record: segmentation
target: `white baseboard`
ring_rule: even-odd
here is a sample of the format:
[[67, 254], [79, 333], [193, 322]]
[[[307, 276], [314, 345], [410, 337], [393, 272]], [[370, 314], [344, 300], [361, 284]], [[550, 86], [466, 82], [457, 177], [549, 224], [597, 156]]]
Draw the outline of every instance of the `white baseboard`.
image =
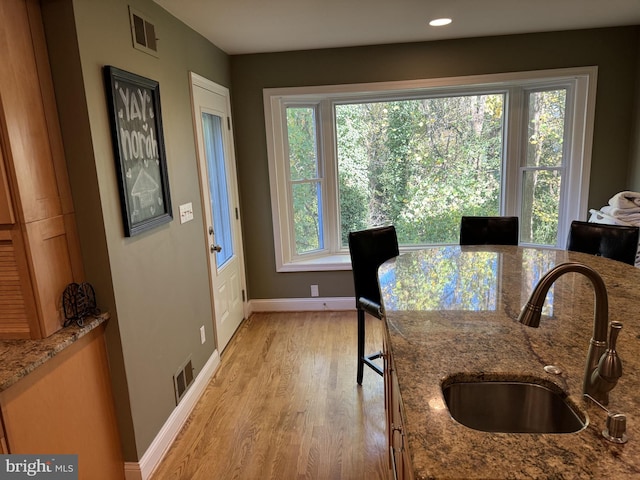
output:
[[250, 300], [250, 311], [259, 312], [296, 311], [319, 311], [328, 310], [338, 311], [345, 310], [355, 310], [355, 297], [314, 297], [312, 298], [293, 298], [271, 299], [254, 299]]
[[139, 462], [124, 462], [125, 480], [147, 480], [160, 463], [188, 418], [212, 377], [220, 364], [220, 357], [217, 349], [211, 356], [195, 379], [193, 384], [185, 394], [179, 404], [173, 411]]

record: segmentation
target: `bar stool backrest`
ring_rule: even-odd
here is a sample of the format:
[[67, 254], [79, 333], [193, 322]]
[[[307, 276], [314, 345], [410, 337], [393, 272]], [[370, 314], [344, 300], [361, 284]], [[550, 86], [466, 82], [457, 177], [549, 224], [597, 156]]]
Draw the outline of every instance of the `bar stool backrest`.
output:
[[460, 231], [460, 245], [518, 245], [519, 235], [519, 224], [518, 217], [514, 216], [464, 216], [461, 218]]
[[640, 227], [634, 226], [613, 225], [579, 221], [575, 220], [571, 223], [567, 246], [567, 250], [596, 255], [634, 265], [639, 241]]
[[376, 304], [380, 305], [380, 294], [377, 273], [378, 267], [389, 259], [399, 255], [399, 250], [395, 226], [386, 226], [350, 232], [348, 238], [354, 281], [356, 306], [359, 309], [358, 303], [361, 297]]

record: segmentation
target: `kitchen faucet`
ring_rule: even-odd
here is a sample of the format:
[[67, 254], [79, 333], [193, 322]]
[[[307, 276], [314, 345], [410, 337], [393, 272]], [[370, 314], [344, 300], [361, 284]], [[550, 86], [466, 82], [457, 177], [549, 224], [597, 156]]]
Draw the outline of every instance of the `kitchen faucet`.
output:
[[621, 322], [611, 322], [609, 339], [607, 343], [608, 311], [608, 296], [604, 282], [599, 274], [589, 266], [575, 262], [568, 262], [557, 265], [543, 276], [534, 289], [528, 301], [522, 310], [518, 319], [524, 325], [537, 328], [539, 326], [542, 309], [547, 293], [552, 284], [562, 275], [569, 272], [581, 273], [589, 279], [593, 286], [595, 295], [593, 332], [589, 346], [583, 384], [583, 392], [607, 406], [609, 393], [615, 386], [622, 373], [622, 363], [615, 349], [616, 340], [622, 326]]

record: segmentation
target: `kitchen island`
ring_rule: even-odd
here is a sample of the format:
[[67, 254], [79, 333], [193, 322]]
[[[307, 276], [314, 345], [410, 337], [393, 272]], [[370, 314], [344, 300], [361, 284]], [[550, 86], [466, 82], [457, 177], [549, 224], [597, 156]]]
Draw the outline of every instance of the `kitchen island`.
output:
[[[391, 432], [401, 431], [403, 448], [411, 471], [405, 478], [426, 479], [487, 479], [546, 478], [563, 479], [640, 478], [640, 269], [604, 258], [566, 251], [505, 246], [434, 247], [404, 254], [381, 265], [379, 274], [389, 353], [402, 407], [402, 426], [388, 425]], [[559, 434], [497, 433], [478, 431], [458, 423], [450, 416], [442, 392], [442, 384], [457, 380], [498, 380], [502, 379], [527, 381], [555, 387], [567, 393], [569, 402], [588, 424], [580, 432]], [[594, 292], [589, 280], [579, 273], [566, 273], [553, 284], [546, 300], [539, 329], [518, 323], [518, 316], [539, 279], [554, 266], [569, 261], [579, 262], [590, 266], [600, 274], [607, 288], [609, 304], [609, 321], [620, 321], [624, 324], [616, 346], [623, 363], [623, 375], [610, 394], [609, 410], [626, 414], [628, 443], [612, 443], [602, 436], [607, 416], [606, 412], [582, 395], [585, 363], [594, 320]], [[543, 368], [549, 365], [558, 367], [561, 374], [547, 373]]]

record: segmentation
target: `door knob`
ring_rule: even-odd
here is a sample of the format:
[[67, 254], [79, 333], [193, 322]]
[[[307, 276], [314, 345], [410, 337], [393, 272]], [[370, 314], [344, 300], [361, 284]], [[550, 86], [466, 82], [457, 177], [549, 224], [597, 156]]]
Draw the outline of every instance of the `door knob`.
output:
[[211, 253], [218, 252], [220, 252], [222, 249], [223, 248], [219, 245], [210, 244], [210, 249]]

